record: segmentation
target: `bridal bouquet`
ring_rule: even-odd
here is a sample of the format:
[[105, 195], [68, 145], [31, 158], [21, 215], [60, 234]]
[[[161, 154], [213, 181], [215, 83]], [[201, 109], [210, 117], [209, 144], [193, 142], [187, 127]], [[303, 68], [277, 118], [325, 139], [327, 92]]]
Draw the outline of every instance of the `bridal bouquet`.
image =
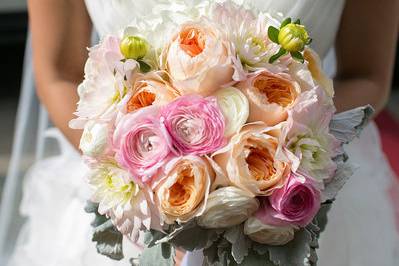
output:
[[100, 44], [90, 49], [85, 71], [85, 79], [78, 89], [80, 98], [75, 119], [71, 121], [71, 127], [84, 129], [80, 145], [85, 160], [90, 168], [88, 180], [94, 192], [86, 211], [96, 213], [93, 240], [97, 242], [98, 251], [114, 259], [123, 259], [122, 235], [136, 243], [143, 234], [146, 247], [138, 259], [140, 265], [173, 265], [174, 249], [178, 248], [189, 251], [202, 250], [205, 265], [314, 265], [317, 261], [318, 236], [326, 223], [326, 213], [336, 195], [352, 172], [342, 145], [352, 140], [359, 132], [372, 111], [369, 106], [334, 115], [332, 82], [322, 71], [319, 58], [308, 46], [311, 40], [306, 29], [299, 20], [281, 19], [268, 14], [245, 9], [228, 2], [224, 4], [211, 4], [191, 17], [179, 17], [179, 22], [164, 24], [162, 32], [155, 29], [126, 28], [121, 35], [105, 36]]

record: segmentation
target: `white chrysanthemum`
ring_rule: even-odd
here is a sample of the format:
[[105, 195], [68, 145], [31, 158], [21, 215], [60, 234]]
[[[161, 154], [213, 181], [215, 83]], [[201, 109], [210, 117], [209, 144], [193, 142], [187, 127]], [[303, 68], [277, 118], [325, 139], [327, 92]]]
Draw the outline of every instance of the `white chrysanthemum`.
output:
[[77, 110], [75, 114], [77, 118], [70, 121], [70, 127], [82, 129], [89, 120], [95, 120], [108, 121], [116, 115], [117, 111], [117, 107], [126, 93], [128, 84], [125, 83], [125, 78], [129, 79], [131, 74], [138, 66], [136, 61], [132, 60], [121, 61], [123, 57], [120, 51], [119, 45], [120, 41], [117, 37], [111, 36], [107, 36], [100, 44], [90, 49], [89, 56], [85, 66], [85, 79], [78, 87], [79, 100]]
[[294, 156], [288, 154], [292, 162], [292, 170], [295, 171], [299, 168], [316, 180], [320, 181], [331, 178], [336, 169], [336, 163], [332, 160], [340, 151], [340, 147], [341, 143], [329, 132], [329, 125], [335, 110], [334, 106], [329, 103], [326, 99], [326, 94], [319, 86], [301, 94], [292, 110], [289, 111], [288, 123], [282, 135], [287, 141], [286, 146]]
[[225, 135], [228, 137], [240, 131], [241, 127], [245, 124], [248, 118], [249, 114], [249, 103], [247, 98], [241, 91], [233, 87], [229, 87], [218, 90], [215, 94], [219, 106], [222, 112], [226, 122]]
[[131, 175], [126, 171], [111, 163], [100, 165], [91, 171], [88, 178], [90, 183], [94, 189], [94, 193], [92, 199], [95, 202], [99, 203], [99, 213], [104, 215], [106, 214], [110, 216], [114, 224], [120, 232], [135, 241], [137, 239], [139, 231], [143, 228], [149, 229], [151, 225], [151, 207], [149, 201], [151, 198], [147, 196], [145, 190], [140, 189], [138, 185], [132, 181]]
[[278, 51], [279, 47], [268, 39], [268, 27], [272, 25], [276, 26], [280, 23], [267, 14], [260, 13], [255, 16], [252, 12], [230, 2], [229, 2], [214, 6], [212, 17], [216, 20], [216, 21], [225, 27], [225, 31], [230, 41], [232, 42], [238, 57], [245, 68], [249, 70], [255, 70], [266, 67], [270, 70], [281, 71], [284, 64], [278, 67], [275, 65], [269, 64], [269, 58]]

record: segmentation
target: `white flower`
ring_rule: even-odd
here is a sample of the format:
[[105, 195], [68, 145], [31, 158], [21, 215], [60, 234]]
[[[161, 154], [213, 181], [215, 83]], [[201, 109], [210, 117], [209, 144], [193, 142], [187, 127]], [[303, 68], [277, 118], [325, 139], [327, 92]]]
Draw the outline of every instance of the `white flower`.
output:
[[225, 119], [226, 125], [225, 132], [225, 136], [230, 136], [240, 131], [241, 127], [245, 124], [248, 118], [249, 114], [249, 103], [246, 97], [241, 91], [236, 88], [232, 87], [222, 89], [218, 90], [215, 94], [219, 106], [222, 112]]
[[109, 215], [117, 229], [134, 241], [137, 240], [139, 230], [145, 228], [150, 229], [152, 222], [151, 199], [150, 194], [133, 182], [130, 174], [112, 163], [105, 163], [98, 166], [90, 172], [88, 177], [90, 185], [94, 188], [94, 193], [92, 197], [93, 202], [99, 203], [99, 213], [103, 215]]
[[128, 84], [125, 81], [125, 79], [129, 80], [132, 73], [138, 69], [138, 63], [133, 60], [128, 60], [121, 62], [123, 58], [119, 47], [120, 39], [113, 36], [108, 36], [98, 45], [90, 48], [89, 57], [85, 66], [85, 79], [78, 87], [79, 100], [77, 110], [74, 114], [78, 117], [70, 121], [70, 127], [80, 129], [84, 127], [88, 120], [93, 120], [108, 121], [115, 117], [118, 109], [117, 108], [127, 91]]
[[240, 224], [243, 222], [259, 208], [259, 201], [249, 193], [236, 187], [224, 187], [210, 193], [204, 213], [199, 217], [198, 222], [199, 225], [207, 228], [225, 228]]
[[93, 121], [89, 121], [85, 126], [80, 142], [80, 148], [84, 155], [95, 157], [103, 154], [107, 147], [108, 141], [108, 125], [104, 123], [96, 123]]
[[216, 22], [224, 26], [228, 38], [233, 44], [237, 53], [237, 55], [244, 67], [248, 70], [256, 70], [262, 68], [267, 68], [273, 72], [280, 72], [286, 68], [286, 64], [280, 64], [280, 66], [273, 65], [268, 62], [271, 56], [275, 54], [279, 50], [279, 46], [269, 40], [268, 35], [268, 27], [272, 25], [276, 26], [280, 23], [267, 14], [260, 13], [255, 16], [255, 14], [241, 6], [236, 5], [230, 2], [226, 2], [226, 3], [215, 5], [212, 16]]
[[295, 232], [294, 227], [277, 227], [264, 224], [261, 221], [254, 217], [251, 217], [245, 222], [244, 227], [244, 233], [252, 240], [259, 243], [269, 245], [277, 246], [284, 245], [294, 239], [294, 234]]
[[292, 154], [288, 153], [287, 154], [292, 162], [292, 170], [295, 171], [299, 168], [316, 180], [320, 181], [332, 177], [336, 169], [336, 164], [332, 159], [340, 153], [340, 148], [341, 144], [334, 136], [329, 133], [329, 124], [335, 111], [335, 107], [325, 100], [326, 96], [324, 92], [319, 86], [315, 88], [305, 92], [300, 95], [295, 106], [289, 112], [288, 123], [283, 132], [282, 136], [287, 141], [286, 146]]

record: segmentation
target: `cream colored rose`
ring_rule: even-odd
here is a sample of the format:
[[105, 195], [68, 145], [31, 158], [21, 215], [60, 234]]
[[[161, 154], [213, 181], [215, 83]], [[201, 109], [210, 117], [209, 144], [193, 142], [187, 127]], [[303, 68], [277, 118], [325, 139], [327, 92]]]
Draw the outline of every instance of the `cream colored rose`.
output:
[[293, 227], [277, 227], [264, 224], [261, 221], [254, 217], [250, 217], [244, 224], [244, 234], [248, 235], [249, 238], [254, 241], [263, 244], [277, 246], [284, 245], [294, 239], [295, 231]]
[[84, 155], [95, 157], [100, 155], [104, 153], [107, 147], [108, 139], [108, 125], [104, 123], [95, 123], [94, 121], [90, 121], [85, 125], [83, 133], [81, 138], [79, 147]]
[[165, 70], [169, 73], [172, 79], [172, 84], [180, 91], [182, 95], [189, 94], [198, 94], [204, 96], [208, 96], [223, 85], [230, 83], [234, 72], [232, 58], [233, 53], [230, 44], [219, 31], [216, 26], [204, 21], [200, 23], [188, 23], [183, 25], [177, 34], [165, 48], [161, 57], [161, 64]]
[[287, 74], [274, 74], [266, 70], [254, 74], [245, 81], [238, 84], [237, 87], [241, 89], [248, 98], [250, 109], [248, 122], [264, 121], [268, 126], [273, 126], [287, 119], [287, 110], [293, 106], [297, 97], [300, 92], [300, 88], [298, 84], [290, 79]]
[[229, 144], [224, 148], [215, 153], [213, 157], [217, 164], [226, 171], [226, 176], [238, 187], [246, 190], [257, 196], [266, 196], [271, 194], [276, 189], [282, 187], [290, 171], [290, 167], [287, 163], [276, 158], [276, 154], [279, 144], [280, 125], [273, 127], [268, 127], [262, 123], [245, 125], [240, 132], [232, 137]]
[[240, 224], [246, 220], [259, 208], [259, 201], [250, 193], [238, 188], [232, 186], [230, 187], [224, 187], [210, 193], [204, 213], [198, 218], [198, 225], [208, 228], [225, 228]]
[[215, 94], [219, 106], [222, 112], [225, 119], [226, 126], [225, 131], [225, 136], [228, 137], [240, 131], [240, 130], [247, 120], [249, 115], [249, 104], [247, 99], [245, 95], [241, 91], [233, 87], [229, 87], [218, 90]]
[[166, 73], [160, 72], [150, 72], [146, 74], [138, 74], [133, 78], [132, 91], [131, 95], [126, 105], [126, 112], [132, 112], [144, 107], [152, 105], [164, 105], [170, 102], [174, 99], [180, 95], [177, 90], [172, 87], [165, 78]]
[[211, 184], [214, 179], [214, 172], [206, 160], [196, 156], [186, 156], [171, 160], [165, 167], [165, 171], [166, 175], [157, 183], [154, 191], [161, 218], [165, 223], [170, 224], [176, 222], [186, 222], [193, 218], [202, 214], [205, 209], [206, 203], [209, 195]]

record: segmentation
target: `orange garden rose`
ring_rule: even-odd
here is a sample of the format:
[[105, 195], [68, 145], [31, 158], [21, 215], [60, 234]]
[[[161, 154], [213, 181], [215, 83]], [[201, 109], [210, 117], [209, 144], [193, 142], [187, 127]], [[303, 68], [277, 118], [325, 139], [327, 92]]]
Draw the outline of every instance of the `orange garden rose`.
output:
[[144, 107], [152, 105], [163, 105], [170, 102], [175, 98], [179, 96], [178, 92], [164, 79], [162, 72], [150, 72], [146, 74], [137, 74], [132, 86], [132, 95], [128, 101], [126, 105], [126, 112], [132, 112]]
[[215, 175], [212, 169], [206, 160], [196, 156], [187, 156], [171, 160], [165, 167], [165, 175], [155, 186], [155, 194], [159, 210], [161, 215], [161, 219], [168, 224], [173, 224], [175, 221], [180, 222], [187, 222], [192, 218], [200, 215], [204, 212], [211, 185], [214, 179]]
[[230, 44], [219, 31], [216, 26], [204, 21], [203, 23], [188, 23], [182, 26], [178, 33], [167, 46], [163, 51], [162, 62], [163, 67], [170, 75], [172, 79], [172, 84], [183, 94], [198, 94], [203, 96], [207, 96], [222, 86], [231, 82], [234, 71], [232, 60], [233, 51]]
[[238, 86], [244, 93], [247, 97], [250, 105], [249, 122], [262, 121], [268, 125], [273, 126], [287, 119], [287, 110], [292, 107], [300, 91], [299, 85], [295, 82], [291, 81], [287, 74], [274, 74], [266, 70], [256, 73], [247, 80], [238, 84]]
[[275, 190], [283, 186], [287, 177], [290, 172], [290, 168], [288, 164], [280, 160], [275, 156], [279, 145], [278, 138], [280, 131], [280, 126], [268, 127], [262, 123], [257, 124], [252, 124], [244, 126], [240, 133], [234, 135], [227, 146], [215, 153], [214, 158], [216, 162], [222, 169], [226, 169], [226, 175], [234, 185], [248, 191], [257, 196], [266, 196], [271, 194]]

